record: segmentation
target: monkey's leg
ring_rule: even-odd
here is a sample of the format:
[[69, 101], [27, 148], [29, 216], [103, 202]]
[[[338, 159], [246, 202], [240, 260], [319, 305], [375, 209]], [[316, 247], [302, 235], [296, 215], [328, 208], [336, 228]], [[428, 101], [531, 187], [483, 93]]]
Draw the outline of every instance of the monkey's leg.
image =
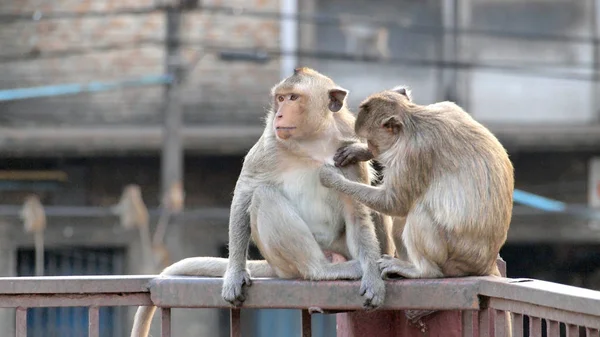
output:
[[302, 277], [306, 279], [319, 280], [359, 279], [363, 276], [359, 261], [354, 260], [340, 263], [332, 263], [328, 261], [321, 248], [316, 241], [308, 226], [299, 215], [295, 208], [283, 194], [274, 187], [265, 186], [255, 189], [250, 209], [252, 228], [256, 228], [258, 238], [260, 242], [261, 253], [279, 274], [291, 277]]
[[363, 273], [361, 281], [360, 293], [365, 299], [364, 307], [369, 308], [375, 308], [383, 304], [385, 297], [385, 284], [381, 277], [377, 262], [381, 254], [380, 248], [375, 233], [375, 229], [370, 217], [370, 210], [345, 196], [345, 217], [347, 241], [350, 252], [353, 257], [360, 262]]
[[390, 256], [383, 256], [378, 262], [383, 276], [388, 276], [397, 274], [407, 278], [438, 278], [445, 277], [440, 267], [448, 259], [447, 243], [428, 212], [417, 207], [407, 216], [402, 236], [403, 242], [407, 252], [408, 257], [408, 261], [401, 260]]

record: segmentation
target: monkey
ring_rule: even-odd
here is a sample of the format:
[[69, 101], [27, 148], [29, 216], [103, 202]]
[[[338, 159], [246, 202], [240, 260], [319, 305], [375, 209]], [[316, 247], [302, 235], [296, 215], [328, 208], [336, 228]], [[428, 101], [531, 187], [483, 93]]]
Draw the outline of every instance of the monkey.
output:
[[184, 206], [185, 193], [181, 182], [175, 182], [170, 187], [163, 195], [161, 203], [162, 207], [159, 218], [152, 240], [152, 247], [156, 263], [163, 268], [167, 267], [169, 265], [170, 255], [164, 242], [164, 238], [166, 234], [169, 223], [172, 216], [182, 211]]
[[355, 127], [356, 134], [367, 140], [367, 147], [356, 143], [339, 149], [335, 157], [339, 165], [374, 156], [384, 167], [384, 179], [381, 187], [373, 187], [347, 180], [333, 165], [324, 165], [320, 172], [320, 180], [323, 185], [350, 196], [378, 212], [397, 217], [406, 217], [400, 240], [407, 251], [408, 260], [401, 260], [385, 254], [378, 262], [383, 276], [399, 275], [406, 278], [434, 278], [490, 275], [501, 276], [495, 261], [506, 239], [512, 214], [514, 182], [514, 170], [507, 152], [494, 135], [455, 103], [447, 101], [423, 106], [413, 102], [410, 91], [403, 86], [368, 96], [359, 106]]
[[[491, 132], [455, 103], [446, 101], [423, 106], [413, 102], [411, 92], [408, 88], [400, 86], [371, 95], [360, 104], [355, 124], [356, 135], [367, 140], [367, 145], [355, 143], [341, 147], [333, 158], [337, 167], [374, 158], [384, 166], [384, 178], [380, 187], [373, 187], [348, 180], [332, 165], [324, 164], [319, 173], [321, 184], [348, 195], [378, 212], [400, 218], [392, 230], [397, 250], [404, 249], [405, 255], [400, 254], [396, 257], [384, 254], [378, 262], [383, 277], [428, 278], [501, 275], [495, 260], [506, 240], [512, 215], [514, 183], [514, 169], [506, 150]], [[411, 310], [406, 312], [407, 319], [413, 321], [434, 312], [430, 310]], [[505, 312], [507, 336], [512, 336], [510, 312]]]
[[339, 20], [340, 20], [339, 27], [346, 39], [346, 53], [356, 53], [361, 56], [365, 56], [369, 54], [387, 59], [391, 56], [388, 45], [389, 43], [389, 32], [387, 28], [367, 21], [358, 21], [352, 14], [341, 14]]
[[[363, 306], [368, 309], [378, 308], [385, 299], [385, 287], [377, 262], [382, 253], [393, 254], [393, 242], [387, 239], [391, 225], [391, 218], [373, 212], [363, 205], [340, 193], [322, 186], [319, 182], [319, 169], [325, 162], [332, 163], [335, 152], [341, 146], [359, 141], [354, 132], [354, 115], [348, 110], [346, 100], [348, 92], [328, 77], [310, 68], [296, 68], [293, 74], [282, 80], [271, 89], [271, 108], [266, 115], [264, 132], [244, 157], [241, 170], [234, 188], [229, 220], [229, 258], [193, 257], [181, 260], [164, 269], [160, 276], [169, 275], [223, 277], [222, 298], [234, 306], [240, 306], [245, 301], [247, 288], [252, 284], [251, 277], [277, 277], [287, 279], [330, 280], [361, 280], [359, 293], [364, 299]], [[136, 313], [131, 337], [147, 337], [155, 307], [140, 307]], [[351, 180], [368, 184], [374, 172], [369, 162], [359, 162], [341, 169], [344, 176]], [[248, 244], [252, 238], [265, 260], [247, 261]], [[335, 263], [329, 262], [322, 250], [339, 254], [349, 261]]]
[[36, 276], [43, 276], [44, 272], [44, 233], [47, 223], [46, 215], [42, 203], [37, 195], [28, 195], [25, 199], [23, 206], [20, 213], [20, 217], [24, 223], [24, 230], [28, 233], [33, 233], [34, 237], [35, 253], [36, 257], [35, 268]]
[[150, 272], [155, 270], [155, 264], [152, 244], [150, 240], [149, 213], [147, 208], [142, 198], [140, 185], [130, 184], [124, 187], [120, 200], [117, 205], [113, 206], [111, 209], [113, 213], [119, 215], [121, 226], [126, 229], [138, 229], [143, 252], [142, 253], [145, 259], [143, 269], [144, 273]]

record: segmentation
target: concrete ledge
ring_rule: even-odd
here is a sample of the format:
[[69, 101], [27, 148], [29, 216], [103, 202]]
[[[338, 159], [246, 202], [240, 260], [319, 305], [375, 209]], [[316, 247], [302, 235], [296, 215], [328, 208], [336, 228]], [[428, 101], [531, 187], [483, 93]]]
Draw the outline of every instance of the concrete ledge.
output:
[[[320, 281], [316, 282], [293, 280], [269, 279], [255, 279], [248, 291], [247, 298], [242, 308], [283, 308], [294, 309], [317, 308], [324, 310], [362, 310], [363, 299], [359, 295], [360, 281]], [[413, 309], [466, 310], [479, 310], [479, 299], [478, 294], [479, 278], [457, 278], [449, 279], [399, 280], [386, 282], [386, 300], [381, 310]], [[232, 307], [221, 298], [222, 278], [170, 277], [154, 279], [150, 285], [151, 299], [156, 305], [166, 307], [206, 308], [215, 307]]]

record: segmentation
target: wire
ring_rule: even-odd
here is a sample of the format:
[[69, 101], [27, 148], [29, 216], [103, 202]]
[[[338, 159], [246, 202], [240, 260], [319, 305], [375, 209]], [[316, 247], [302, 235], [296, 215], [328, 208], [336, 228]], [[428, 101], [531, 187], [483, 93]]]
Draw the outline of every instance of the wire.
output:
[[[374, 19], [371, 15], [353, 15], [353, 20], [383, 26], [393, 26], [412, 33], [431, 35], [443, 35], [448, 34], [489, 36], [530, 41], [534, 40], [539, 41], [565, 42], [600, 45], [600, 39], [593, 37], [538, 33], [521, 31], [510, 31], [475, 28], [456, 28], [448, 29], [442, 25], [404, 24], [395, 19]], [[282, 13], [275, 11], [259, 11], [241, 7], [221, 6], [210, 6], [202, 5], [201, 7], [181, 9], [183, 13], [203, 12], [233, 16], [245, 16], [281, 20], [293, 20], [299, 22], [315, 23], [320, 25], [339, 26], [343, 15], [300, 13], [294, 14]], [[124, 8], [116, 10], [76, 12], [56, 11], [43, 13], [39, 11], [24, 13], [0, 13], [0, 23], [13, 23], [18, 21], [71, 19], [84, 18], [99, 18], [122, 15], [143, 15], [161, 13], [164, 8], [154, 7], [139, 7], [135, 8]]]
[[[435, 60], [403, 58], [392, 58], [384, 59], [366, 56], [362, 57], [345, 53], [322, 51], [311, 51], [301, 50], [284, 52], [278, 49], [248, 48], [240, 48], [211, 44], [204, 41], [199, 41], [175, 39], [166, 39], [170, 42], [177, 41], [183, 46], [200, 46], [204, 52], [255, 54], [258, 52], [267, 54], [271, 57], [276, 57], [292, 55], [312, 59], [386, 64], [391, 65], [461, 69], [479, 69], [504, 73], [508, 72], [521, 76], [532, 76], [559, 79], [582, 81], [597, 81], [599, 74], [592, 69], [594, 73], [590, 75], [570, 73], [555, 71], [551, 72], [544, 69], [537, 69], [522, 65], [498, 64], [489, 64], [473, 62]], [[48, 59], [59, 58], [86, 54], [92, 52], [101, 52], [133, 48], [141, 46], [158, 45], [164, 44], [164, 41], [153, 39], [143, 39], [127, 44], [113, 44], [82, 48], [70, 48], [33, 54], [0, 55], [0, 62], [14, 62], [27, 60]], [[557, 67], [556, 63], [552, 67]]]

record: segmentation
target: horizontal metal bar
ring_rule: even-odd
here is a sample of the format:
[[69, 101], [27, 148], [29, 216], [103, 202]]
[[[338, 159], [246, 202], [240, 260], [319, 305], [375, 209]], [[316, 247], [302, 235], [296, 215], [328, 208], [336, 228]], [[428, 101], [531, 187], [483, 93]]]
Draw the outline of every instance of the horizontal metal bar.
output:
[[518, 280], [514, 279], [506, 279], [494, 277], [482, 277], [479, 290], [481, 295], [496, 298], [520, 302], [525, 302], [534, 305], [555, 308], [558, 310], [570, 311], [600, 317], [600, 291], [596, 291], [582, 288], [544, 281], [527, 279]]
[[[48, 217], [85, 217], [90, 218], [113, 217], [116, 219], [117, 215], [112, 211], [110, 207], [90, 206], [44, 206], [45, 215]], [[230, 210], [228, 207], [201, 207], [199, 208], [193, 208], [182, 211], [181, 216], [186, 218], [223, 219], [228, 219]], [[18, 217], [23, 206], [11, 205], [0, 205], [0, 216], [9, 216]], [[153, 208], [148, 210], [150, 217], [158, 217], [161, 213], [161, 209], [157, 208]]]
[[15, 308], [20, 306], [31, 307], [64, 307], [115, 306], [145, 306], [152, 305], [149, 293], [132, 293], [122, 294], [108, 293], [104, 294], [100, 293], [88, 294], [74, 293], [72, 294], [65, 294], [49, 295], [41, 294], [29, 295], [25, 294], [11, 295], [0, 294], [0, 308]]
[[103, 82], [98, 81], [86, 83], [78, 83], [54, 85], [26, 88], [21, 88], [0, 90], [0, 101], [9, 101], [26, 99], [44, 97], [50, 97], [75, 94], [100, 92], [119, 89], [129, 87], [135, 87], [152, 85], [167, 84], [172, 82], [172, 76], [168, 75], [149, 75], [134, 79], [130, 79], [117, 81]]
[[490, 308], [509, 311], [520, 314], [528, 315], [574, 325], [587, 326], [596, 328], [600, 328], [600, 317], [577, 312], [563, 310], [551, 307], [541, 306], [529, 303], [495, 298], [490, 298], [488, 304]]
[[[244, 308], [289, 308], [300, 309], [312, 307], [334, 310], [362, 310], [363, 300], [359, 294], [360, 281], [310, 281], [271, 279], [256, 279], [248, 290]], [[430, 279], [386, 281], [386, 299], [381, 309], [402, 309], [471, 310], [479, 308], [478, 287], [478, 278], [458, 278], [454, 279]], [[150, 287], [152, 301], [158, 306], [196, 308], [216, 308], [231, 307], [221, 298], [222, 278], [180, 277], [162, 277], [151, 282]]]
[[148, 284], [156, 276], [152, 275], [143, 276], [141, 275], [123, 275], [103, 276], [57, 276], [35, 277], [0, 277], [0, 294], [4, 295], [11, 294], [62, 294], [85, 293], [89, 294], [102, 293], [133, 293], [148, 292]]

